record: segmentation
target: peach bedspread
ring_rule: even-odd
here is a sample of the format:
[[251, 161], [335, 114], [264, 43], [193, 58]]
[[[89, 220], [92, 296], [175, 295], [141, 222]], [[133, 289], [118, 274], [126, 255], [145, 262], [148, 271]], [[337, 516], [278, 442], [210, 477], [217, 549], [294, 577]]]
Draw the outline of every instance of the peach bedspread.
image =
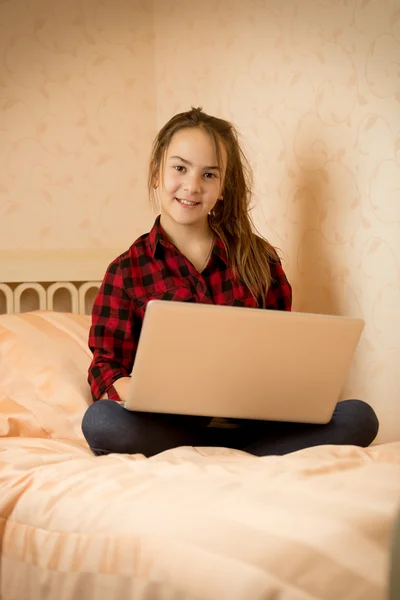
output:
[[108, 600], [134, 598], [140, 600], [226, 600], [382, 600], [386, 599], [391, 535], [400, 497], [400, 442], [377, 446], [364, 450], [353, 447], [317, 447], [282, 457], [256, 458], [242, 452], [224, 449], [182, 447], [146, 460], [142, 455], [93, 457], [81, 435], [80, 421], [90, 399], [85, 379], [90, 356], [86, 343], [89, 322], [87, 317], [47, 312], [0, 316], [0, 599], [5, 600]]

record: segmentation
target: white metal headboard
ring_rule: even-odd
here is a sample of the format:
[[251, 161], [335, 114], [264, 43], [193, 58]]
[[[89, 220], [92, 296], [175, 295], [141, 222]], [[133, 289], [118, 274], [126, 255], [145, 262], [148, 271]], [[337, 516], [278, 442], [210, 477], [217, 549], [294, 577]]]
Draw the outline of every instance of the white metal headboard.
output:
[[93, 301], [108, 265], [121, 251], [117, 249], [100, 249], [102, 250], [68, 251], [9, 251], [0, 253], [0, 313], [16, 313], [39, 309], [46, 310], [58, 310], [80, 314], [90, 314]]

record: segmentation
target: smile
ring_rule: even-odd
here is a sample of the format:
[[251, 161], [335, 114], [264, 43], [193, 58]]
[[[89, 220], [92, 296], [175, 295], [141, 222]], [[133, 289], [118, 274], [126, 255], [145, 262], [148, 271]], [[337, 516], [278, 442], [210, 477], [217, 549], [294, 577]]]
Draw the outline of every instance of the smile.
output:
[[186, 206], [195, 206], [199, 204], [199, 202], [194, 202], [186, 200], [185, 199], [175, 198], [178, 202]]

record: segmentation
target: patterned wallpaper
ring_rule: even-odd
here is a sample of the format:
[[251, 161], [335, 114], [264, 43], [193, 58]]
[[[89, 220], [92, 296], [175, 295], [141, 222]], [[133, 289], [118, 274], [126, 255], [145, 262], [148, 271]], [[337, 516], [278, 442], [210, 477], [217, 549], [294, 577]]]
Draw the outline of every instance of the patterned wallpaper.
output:
[[150, 142], [155, 132], [155, 95], [152, 11], [151, 3], [120, 0], [73, 0], [66, 2], [47, 0], [0, 0], [0, 245], [7, 248], [94, 248], [104, 246], [124, 248], [142, 231], [143, 224], [151, 222], [143, 173], [146, 168]]
[[187, 0], [75, 0], [57, 4], [48, 0], [0, 0], [0, 247], [124, 247], [152, 223], [145, 192], [145, 172], [152, 134], [174, 113], [199, 104], [207, 111], [235, 122], [255, 172], [254, 218], [259, 231], [282, 250], [283, 260], [294, 289], [295, 309], [364, 317], [367, 324], [343, 397], [362, 397], [376, 408], [381, 421], [380, 442], [400, 437], [400, 0], [205, 0], [198, 2]]
[[156, 80], [158, 93], [157, 122], [159, 127], [172, 113], [200, 103], [206, 111], [234, 121], [240, 132], [255, 173], [254, 218], [259, 231], [282, 250], [284, 263], [294, 289], [294, 308], [303, 311], [350, 315], [365, 318], [366, 326], [343, 397], [361, 397], [374, 406], [381, 420], [380, 441], [400, 438], [400, 0], [273, 0], [209, 0], [191, 4], [189, 13], [185, 0], [159, 1], [155, 3]]

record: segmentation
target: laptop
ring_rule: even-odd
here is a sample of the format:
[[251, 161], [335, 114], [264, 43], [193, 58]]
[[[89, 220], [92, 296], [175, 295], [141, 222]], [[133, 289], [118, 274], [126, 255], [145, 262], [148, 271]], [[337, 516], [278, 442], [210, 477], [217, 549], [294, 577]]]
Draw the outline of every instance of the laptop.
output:
[[127, 410], [244, 419], [254, 419], [323, 424], [329, 422], [338, 400], [364, 325], [363, 320], [348, 317], [235, 307], [160, 300], [150, 300], [147, 306], [125, 406]]

